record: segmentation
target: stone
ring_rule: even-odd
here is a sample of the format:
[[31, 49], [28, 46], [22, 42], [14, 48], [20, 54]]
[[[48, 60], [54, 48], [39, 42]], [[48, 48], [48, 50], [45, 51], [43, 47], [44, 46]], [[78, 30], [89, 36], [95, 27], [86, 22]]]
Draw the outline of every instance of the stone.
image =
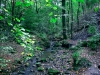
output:
[[52, 68], [49, 68], [48, 70], [48, 74], [51, 75], [61, 74], [60, 73], [60, 71]]

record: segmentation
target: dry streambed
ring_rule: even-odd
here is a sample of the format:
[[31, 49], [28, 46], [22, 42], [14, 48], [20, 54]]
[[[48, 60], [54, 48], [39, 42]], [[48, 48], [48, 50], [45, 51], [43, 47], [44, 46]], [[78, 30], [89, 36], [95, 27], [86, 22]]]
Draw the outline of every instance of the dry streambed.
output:
[[74, 71], [73, 68], [72, 63], [73, 65], [72, 52], [72, 51], [65, 49], [61, 48], [61, 49], [59, 48], [54, 50], [48, 51], [39, 52], [35, 57], [34, 57], [26, 63], [15, 70], [11, 75], [100, 75], [100, 72], [98, 66], [100, 62], [100, 53], [98, 49], [98, 52], [92, 51], [88, 48], [82, 48], [81, 52], [82, 51], [81, 57], [85, 57], [86, 58], [90, 61], [92, 62], [92, 66], [89, 68], [85, 68], [87, 67], [79, 69], [79, 71]]

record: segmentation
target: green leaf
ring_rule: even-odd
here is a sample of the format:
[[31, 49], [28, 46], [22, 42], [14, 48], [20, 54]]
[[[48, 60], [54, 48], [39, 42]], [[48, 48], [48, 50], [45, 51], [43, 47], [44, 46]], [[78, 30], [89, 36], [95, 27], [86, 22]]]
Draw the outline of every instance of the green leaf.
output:
[[4, 20], [5, 19], [1, 16], [0, 15], [0, 20]]
[[20, 21], [17, 17], [16, 20], [17, 22], [21, 22]]
[[57, 7], [53, 7], [54, 10], [57, 10]]
[[78, 1], [75, 0], [73, 0], [71, 1], [76, 3]]
[[23, 21], [26, 19], [22, 18], [20, 19]]
[[98, 12], [99, 8], [97, 7], [95, 7], [94, 10], [96, 12]]
[[56, 23], [57, 19], [55, 18], [51, 18], [50, 21], [52, 23]]
[[46, 4], [46, 6], [50, 6], [49, 7], [53, 5], [49, 4]]
[[34, 4], [33, 1], [30, 1], [30, 4], [33, 5]]
[[82, 0], [78, 0], [78, 2], [84, 3], [86, 1]]
[[52, 12], [48, 15], [51, 16], [53, 15], [53, 12]]
[[16, 1], [16, 6], [19, 6], [23, 3], [21, 1]]
[[46, 0], [46, 2], [49, 2], [49, 0]]

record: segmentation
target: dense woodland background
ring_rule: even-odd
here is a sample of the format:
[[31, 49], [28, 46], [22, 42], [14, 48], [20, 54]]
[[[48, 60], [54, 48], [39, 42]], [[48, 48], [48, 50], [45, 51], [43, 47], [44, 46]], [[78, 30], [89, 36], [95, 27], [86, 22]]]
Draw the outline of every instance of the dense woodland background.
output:
[[[99, 74], [96, 75], [100, 75], [100, 71], [99, 73], [97, 69], [100, 69], [100, 57], [99, 59], [100, 53], [100, 25], [100, 0], [0, 0], [0, 75], [52, 75], [70, 75], [68, 74], [75, 75], [89, 75], [90, 70], [88, 70], [88, 67], [95, 65], [98, 67], [92, 69]], [[69, 67], [67, 67], [67, 63], [68, 63], [70, 62]], [[48, 67], [46, 63], [44, 62], [48, 62], [49, 66]], [[60, 66], [57, 68], [58, 61]], [[96, 56], [96, 59], [92, 59], [95, 58], [91, 56]], [[24, 71], [20, 71], [20, 69], [24, 69]], [[23, 68], [20, 68], [21, 65], [23, 65]], [[31, 69], [32, 70], [31, 72], [27, 71]], [[33, 64], [33, 71], [31, 68]], [[85, 69], [85, 72], [82, 70]], [[44, 56], [44, 54], [48, 54]], [[53, 61], [52, 65], [51, 61]], [[65, 60], [61, 60], [64, 59], [65, 57]], [[45, 64], [46, 66], [42, 65]], [[69, 55], [66, 54], [68, 53]], [[46, 56], [51, 56], [49, 57]], [[64, 61], [66, 60], [67, 62]], [[31, 61], [36, 61], [34, 62]], [[67, 74], [66, 72], [67, 69]]]

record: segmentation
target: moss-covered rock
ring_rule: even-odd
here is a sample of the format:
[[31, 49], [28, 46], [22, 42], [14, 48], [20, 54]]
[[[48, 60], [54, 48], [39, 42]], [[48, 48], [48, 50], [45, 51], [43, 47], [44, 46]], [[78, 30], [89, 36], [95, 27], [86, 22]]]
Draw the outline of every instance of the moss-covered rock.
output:
[[39, 63], [38, 61], [36, 64], [37, 67], [40, 67], [41, 65], [40, 61]]
[[45, 70], [44, 67], [38, 67], [38, 71], [44, 71]]
[[25, 67], [28, 67], [29, 65], [29, 63], [27, 63], [26, 62]]
[[47, 58], [42, 58], [41, 57], [40, 62], [47, 62]]
[[48, 69], [48, 74], [51, 75], [55, 75], [60, 74], [60, 71], [52, 68]]

